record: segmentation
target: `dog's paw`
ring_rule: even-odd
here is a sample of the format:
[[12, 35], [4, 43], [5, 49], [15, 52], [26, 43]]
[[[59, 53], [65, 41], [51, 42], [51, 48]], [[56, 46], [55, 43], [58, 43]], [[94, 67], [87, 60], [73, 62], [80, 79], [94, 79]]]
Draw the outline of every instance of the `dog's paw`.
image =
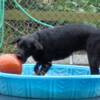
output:
[[48, 72], [51, 67], [49, 64], [46, 64], [42, 66], [40, 70], [40, 75], [44, 75]]
[[46, 72], [42, 70], [43, 71], [40, 71], [39, 75], [45, 75], [46, 73]]

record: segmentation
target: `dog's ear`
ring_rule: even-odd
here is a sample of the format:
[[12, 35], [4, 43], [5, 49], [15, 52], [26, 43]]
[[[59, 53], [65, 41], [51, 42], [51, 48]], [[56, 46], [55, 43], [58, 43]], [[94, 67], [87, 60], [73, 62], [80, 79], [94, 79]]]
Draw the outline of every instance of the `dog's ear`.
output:
[[37, 51], [38, 50], [43, 50], [43, 46], [39, 41], [35, 40], [33, 43]]
[[21, 39], [20, 37], [18, 38], [17, 38], [11, 41], [10, 44], [14, 44], [18, 43]]

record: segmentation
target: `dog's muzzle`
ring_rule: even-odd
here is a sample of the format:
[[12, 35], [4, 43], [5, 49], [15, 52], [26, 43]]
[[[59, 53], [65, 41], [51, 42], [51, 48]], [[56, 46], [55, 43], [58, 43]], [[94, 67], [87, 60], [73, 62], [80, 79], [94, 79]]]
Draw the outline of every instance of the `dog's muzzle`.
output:
[[26, 54], [22, 51], [17, 51], [16, 54], [17, 58], [23, 62], [24, 64], [26, 62], [27, 58], [25, 55]]

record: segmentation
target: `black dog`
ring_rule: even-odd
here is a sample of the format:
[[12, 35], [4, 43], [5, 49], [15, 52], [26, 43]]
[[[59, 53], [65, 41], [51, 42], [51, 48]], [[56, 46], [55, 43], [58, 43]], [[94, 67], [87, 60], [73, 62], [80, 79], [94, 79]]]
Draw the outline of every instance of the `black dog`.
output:
[[[89, 63], [90, 65], [91, 74], [99, 74], [100, 55], [100, 29], [88, 25], [66, 24], [68, 25], [60, 26], [50, 29], [46, 29], [39, 31], [36, 32], [30, 35], [21, 37], [21, 38], [16, 39], [13, 43], [16, 43], [18, 48], [18, 52], [16, 54], [18, 58], [25, 62], [29, 56], [32, 56], [35, 60], [37, 63], [34, 70], [38, 74], [45, 74], [45, 72], [47, 72], [51, 65], [51, 62], [54, 60], [64, 59], [65, 58], [72, 54], [74, 52], [79, 50], [83, 50], [87, 51]], [[42, 65], [42, 67], [39, 71], [39, 66]]]

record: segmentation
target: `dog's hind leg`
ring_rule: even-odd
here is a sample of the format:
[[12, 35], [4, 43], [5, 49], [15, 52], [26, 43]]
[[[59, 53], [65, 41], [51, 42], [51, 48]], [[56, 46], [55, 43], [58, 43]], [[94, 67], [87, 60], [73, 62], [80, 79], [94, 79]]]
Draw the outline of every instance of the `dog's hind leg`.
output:
[[91, 39], [88, 41], [87, 48], [88, 62], [89, 60], [90, 70], [91, 74], [99, 74], [99, 70], [100, 60], [100, 44], [97, 40], [93, 38], [94, 39]]
[[[88, 55], [89, 65], [90, 65], [90, 72], [91, 72], [91, 74], [94, 74], [95, 75], [95, 74], [99, 74], [99, 62], [100, 62], [100, 59], [98, 59], [98, 57], [97, 56], [93, 56], [93, 55]], [[99, 60], [99, 61], [98, 61]]]

